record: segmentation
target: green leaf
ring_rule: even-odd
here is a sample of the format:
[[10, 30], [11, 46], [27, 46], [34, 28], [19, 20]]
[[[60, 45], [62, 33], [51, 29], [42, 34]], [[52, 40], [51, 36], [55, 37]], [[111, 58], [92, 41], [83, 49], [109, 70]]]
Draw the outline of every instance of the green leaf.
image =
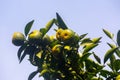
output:
[[118, 59], [114, 61], [113, 65], [116, 71], [118, 72], [120, 69], [120, 64], [119, 66], [120, 62], [120, 59]]
[[101, 59], [94, 53], [93, 52], [94, 57], [97, 61], [97, 62], [101, 63]]
[[32, 80], [35, 76], [36, 75], [38, 75], [36, 74], [40, 72], [38, 70], [33, 72], [29, 75], [28, 80]]
[[27, 54], [29, 54], [29, 55], [34, 53], [35, 47], [31, 46], [30, 46], [26, 47], [26, 48], [23, 53], [20, 59], [20, 63], [21, 63], [23, 59], [24, 59]]
[[42, 76], [46, 73], [50, 71], [48, 69], [44, 69], [40, 72], [40, 76]]
[[41, 28], [40, 31], [42, 34], [43, 37], [47, 32], [47, 29], [45, 28]]
[[51, 28], [55, 21], [55, 19], [50, 20], [48, 23], [47, 22], [45, 29], [46, 27], [47, 32], [48, 32], [50, 28]]
[[106, 52], [106, 53], [104, 57], [104, 64], [105, 64], [107, 60], [111, 57], [117, 48], [112, 48], [110, 49]]
[[92, 43], [92, 39], [91, 41], [90, 38], [85, 38], [81, 41], [81, 45], [84, 46], [87, 44]]
[[67, 29], [67, 27], [63, 20], [57, 12], [56, 15], [57, 19], [58, 27], [63, 29]]
[[[120, 57], [120, 51], [118, 47], [115, 51], [115, 52], [118, 57]], [[112, 48], [116, 48], [116, 45], [108, 43], [107, 44]]]
[[101, 38], [103, 37], [98, 37], [100, 38], [93, 38], [92, 41], [94, 43], [99, 43]]
[[81, 62], [87, 59], [88, 59], [88, 57], [93, 53], [87, 53], [83, 55], [80, 60]]
[[24, 29], [25, 36], [27, 36], [33, 24], [34, 20], [30, 21], [25, 27], [25, 31]]
[[111, 39], [115, 36], [107, 30], [103, 29], [103, 32]]
[[92, 44], [94, 43], [87, 45], [84, 50], [83, 53], [89, 52], [91, 50], [97, 46], [99, 44]]
[[25, 45], [22, 45], [19, 49], [17, 53], [18, 59], [20, 60], [22, 52], [24, 51], [27, 46], [27, 44], [23, 44]]
[[80, 40], [84, 38], [88, 33], [80, 35], [79, 39], [80, 37]]
[[114, 55], [114, 53], [110, 58], [110, 65], [112, 66], [110, 66], [113, 71], [115, 71], [114, 64], [114, 63], [116, 59]]
[[117, 34], [117, 43], [119, 47], [120, 45], [120, 29]]

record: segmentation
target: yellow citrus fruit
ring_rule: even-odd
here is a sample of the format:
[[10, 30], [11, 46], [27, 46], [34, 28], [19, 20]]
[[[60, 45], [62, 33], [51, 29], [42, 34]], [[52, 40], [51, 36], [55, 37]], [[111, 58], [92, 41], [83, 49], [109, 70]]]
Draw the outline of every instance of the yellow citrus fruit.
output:
[[56, 34], [56, 38], [61, 41], [61, 35], [63, 31], [63, 29], [61, 28], [57, 30]]
[[63, 42], [67, 42], [74, 38], [75, 34], [73, 31], [69, 29], [67, 29], [63, 30], [63, 32], [61, 34], [61, 38]]
[[120, 76], [119, 74], [116, 78], [116, 80], [120, 80]]
[[12, 43], [16, 46], [20, 46], [24, 44], [25, 38], [25, 37], [22, 33], [18, 32], [14, 32], [12, 39]]
[[41, 41], [42, 37], [42, 33], [38, 30], [35, 30], [31, 32], [28, 37], [28, 40], [33, 43], [36, 42], [36, 43]]
[[53, 45], [52, 52], [53, 56], [58, 57], [61, 52], [62, 45], [58, 44], [54, 46]]

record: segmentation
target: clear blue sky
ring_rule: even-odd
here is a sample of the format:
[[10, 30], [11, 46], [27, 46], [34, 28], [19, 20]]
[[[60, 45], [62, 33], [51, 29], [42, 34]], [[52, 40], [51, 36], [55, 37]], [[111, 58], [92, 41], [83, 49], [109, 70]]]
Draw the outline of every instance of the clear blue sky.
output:
[[[40, 27], [44, 27], [47, 22], [51, 19], [55, 17], [56, 17], [55, 14], [57, 11], [62, 17], [68, 26], [79, 34], [89, 33], [88, 37], [98, 37], [103, 36], [102, 40], [104, 45], [100, 45], [97, 49], [98, 50], [97, 52], [100, 57], [102, 57], [108, 48], [105, 43], [109, 40], [102, 31], [102, 27], [103, 28], [107, 29], [115, 34], [117, 33], [117, 32], [120, 28], [120, 1], [118, 0], [0, 0], [0, 32], [1, 36], [0, 43], [0, 80], [27, 80], [28, 76], [32, 71], [36, 70], [36, 67], [32, 66], [29, 62], [28, 63], [27, 56], [24, 60], [20, 65], [17, 58], [17, 53], [18, 47], [15, 47], [11, 42], [12, 34], [17, 31], [22, 32], [24, 31], [24, 27], [26, 24], [28, 22], [34, 19], [36, 21], [35, 22], [32, 29], [39, 29]], [[40, 80], [37, 75], [33, 80]]]

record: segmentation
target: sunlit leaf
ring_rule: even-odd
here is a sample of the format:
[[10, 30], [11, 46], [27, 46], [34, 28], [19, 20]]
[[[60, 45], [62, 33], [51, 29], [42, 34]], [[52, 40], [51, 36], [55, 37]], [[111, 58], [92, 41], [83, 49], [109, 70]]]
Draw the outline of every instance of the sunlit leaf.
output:
[[117, 48], [112, 48], [110, 49], [106, 52], [106, 53], [104, 57], [104, 63], [106, 63], [106, 62], [113, 54]]
[[30, 21], [25, 27], [25, 31], [24, 29], [25, 36], [27, 36], [33, 24], [34, 20]]
[[44, 69], [40, 72], [40, 76], [42, 76], [46, 73], [50, 71], [48, 69]]
[[81, 41], [81, 45], [84, 46], [90, 43], [92, 43], [92, 39], [91, 41], [90, 38], [85, 38]]
[[99, 43], [101, 38], [103, 37], [98, 37], [100, 38], [93, 38], [92, 41], [94, 43]]
[[[120, 57], [120, 51], [118, 47], [115, 51], [115, 52], [118, 57]], [[116, 45], [108, 43], [107, 44], [112, 48], [116, 48]]]
[[115, 36], [107, 30], [103, 29], [103, 32], [111, 39]]
[[38, 70], [33, 72], [29, 75], [28, 80], [32, 80], [35, 76], [36, 75], [40, 72]]
[[89, 52], [91, 50], [97, 46], [99, 44], [89, 44], [91, 45], [87, 45], [84, 50], [83, 53]]
[[120, 45], [120, 29], [117, 34], [117, 43], [119, 47]]
[[98, 56], [94, 53], [93, 52], [94, 57], [97, 61], [97, 62], [101, 63], [101, 59], [98, 57], [100, 56]]
[[51, 28], [55, 21], [55, 19], [50, 20], [48, 23], [47, 22], [45, 29], [46, 27], [47, 32], [48, 32], [50, 28]]
[[57, 12], [56, 15], [57, 19], [58, 27], [63, 29], [67, 29], [67, 27], [63, 20]]

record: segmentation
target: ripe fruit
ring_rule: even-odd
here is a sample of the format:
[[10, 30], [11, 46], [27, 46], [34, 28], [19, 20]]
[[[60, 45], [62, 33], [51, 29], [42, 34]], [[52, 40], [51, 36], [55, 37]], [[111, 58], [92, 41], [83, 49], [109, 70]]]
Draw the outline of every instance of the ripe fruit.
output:
[[28, 37], [28, 40], [33, 43], [37, 43], [41, 42], [42, 37], [42, 33], [38, 30], [35, 30], [31, 32]]
[[52, 52], [53, 56], [57, 58], [58, 58], [61, 52], [62, 45], [58, 44], [54, 46], [53, 45]]
[[116, 78], [116, 80], [120, 80], [120, 76], [119, 74]]
[[63, 42], [67, 42], [73, 39], [75, 35], [75, 34], [72, 30], [68, 29], [67, 29], [63, 30], [63, 32], [61, 34], [61, 38]]
[[12, 43], [16, 46], [20, 46], [24, 44], [25, 38], [25, 37], [22, 33], [18, 32], [14, 32], [12, 39]]
[[56, 35], [56, 37], [60, 42], [62, 37], [61, 36], [61, 35], [64, 30], [61, 28], [57, 30]]

